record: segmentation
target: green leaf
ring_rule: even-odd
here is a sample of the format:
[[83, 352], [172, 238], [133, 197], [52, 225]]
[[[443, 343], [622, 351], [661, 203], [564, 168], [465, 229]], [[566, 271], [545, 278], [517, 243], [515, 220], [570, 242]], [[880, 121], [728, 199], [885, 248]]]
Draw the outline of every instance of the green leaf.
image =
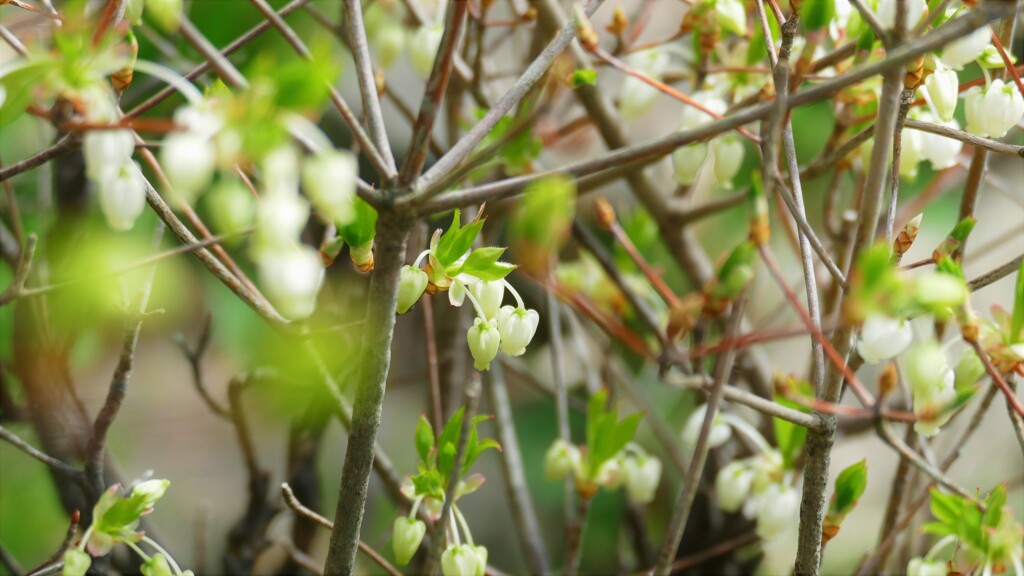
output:
[[836, 478], [831, 506], [831, 510], [840, 515], [845, 516], [854, 508], [866, 488], [867, 480], [867, 470], [866, 461], [863, 460], [844, 469]]
[[571, 79], [573, 87], [579, 87], [584, 85], [588, 85], [592, 86], [596, 84], [597, 78], [597, 71], [593, 69], [577, 69], [572, 75]]
[[443, 499], [445, 487], [442, 485], [440, 473], [436, 468], [431, 468], [420, 471], [420, 473], [411, 477], [416, 495], [421, 496], [427, 496], [438, 499]]
[[807, 429], [803, 427], [777, 417], [773, 419], [774, 429], [779, 451], [782, 456], [784, 469], [793, 469], [796, 458], [799, 454], [803, 447], [806, 439]]
[[461, 265], [448, 269], [447, 274], [450, 278], [463, 273], [488, 281], [500, 280], [516, 269], [516, 265], [497, 261], [507, 249], [499, 247], [486, 247], [474, 250]]
[[360, 198], [356, 198], [353, 205], [355, 210], [355, 217], [352, 222], [338, 229], [338, 234], [347, 243], [351, 246], [361, 246], [374, 239], [376, 231], [377, 212], [371, 205]]
[[597, 430], [601, 419], [604, 414], [608, 398], [608, 389], [602, 388], [591, 395], [588, 401], [587, 408], [586, 439], [588, 447], [596, 442]]
[[0, 84], [6, 92], [6, 97], [0, 109], [0, 127], [11, 123], [23, 113], [33, 101], [34, 92], [37, 88], [56, 67], [56, 63], [48, 59], [14, 62], [0, 67]]
[[1006, 487], [1002, 484], [998, 484], [989, 495], [985, 497], [985, 502], [987, 509], [984, 516], [984, 525], [991, 528], [994, 528], [999, 525], [1007, 498]]
[[435, 251], [436, 258], [445, 269], [451, 266], [469, 250], [482, 229], [485, 219], [481, 218], [472, 222], [464, 227], [460, 227], [460, 211], [455, 209], [452, 224], [449, 228], [441, 237]]
[[595, 477], [603, 464], [612, 458], [624, 448], [633, 439], [644, 413], [631, 414], [619, 421], [616, 409], [605, 410], [608, 395], [607, 390], [603, 389], [592, 395], [588, 403], [587, 426], [587, 460], [588, 472], [591, 477]]
[[811, 31], [818, 30], [826, 27], [835, 16], [835, 4], [834, 0], [804, 0], [799, 11], [800, 20], [806, 30]]
[[574, 180], [564, 175], [556, 175], [541, 179], [529, 185], [510, 225], [510, 235], [517, 240], [527, 241], [532, 245], [546, 251], [555, 251], [559, 250], [569, 234], [575, 209], [576, 189]]
[[416, 449], [421, 461], [425, 463], [429, 462], [430, 451], [434, 448], [435, 437], [431, 424], [422, 414], [415, 432], [415, 443]]

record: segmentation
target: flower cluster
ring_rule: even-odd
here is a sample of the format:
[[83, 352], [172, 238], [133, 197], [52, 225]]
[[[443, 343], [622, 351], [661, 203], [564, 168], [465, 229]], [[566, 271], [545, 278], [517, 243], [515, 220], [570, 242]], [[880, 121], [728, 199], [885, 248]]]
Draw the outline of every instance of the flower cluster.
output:
[[[446, 424], [439, 436], [435, 437], [433, 427], [422, 416], [415, 432], [415, 446], [420, 459], [417, 474], [409, 478], [402, 488], [404, 494], [413, 501], [409, 515], [397, 518], [393, 526], [392, 543], [396, 562], [403, 566], [409, 563], [419, 548], [426, 531], [426, 524], [416, 516], [422, 506], [428, 517], [435, 522], [440, 520], [447, 487], [452, 475], [464, 479], [458, 481], [448, 519], [450, 523], [443, 528], [448, 544], [441, 557], [442, 571], [445, 576], [482, 576], [487, 563], [487, 548], [474, 543], [467, 521], [456, 503], [462, 497], [478, 490], [485, 480], [481, 474], [466, 476], [477, 459], [487, 449], [501, 447], [492, 439], [480, 440], [475, 427], [489, 416], [477, 416], [469, 422], [469, 435], [464, 445], [464, 459], [461, 468], [456, 469], [455, 460], [462, 431], [464, 409], [460, 408]], [[462, 543], [459, 529], [466, 542]]]
[[[781, 452], [771, 447], [759, 432], [740, 418], [726, 413], [718, 413], [713, 421], [708, 441], [709, 448], [717, 448], [729, 441], [734, 430], [745, 437], [758, 449], [759, 453], [749, 457], [732, 461], [720, 469], [715, 479], [715, 492], [718, 505], [723, 511], [731, 513], [740, 511], [749, 519], [756, 519], [756, 532], [761, 538], [768, 539], [775, 537], [791, 524], [799, 505], [800, 495], [793, 485], [794, 473]], [[706, 405], [695, 410], [688, 420], [682, 436], [685, 445], [694, 447], [706, 414]]]
[[[469, 298], [476, 313], [474, 322], [467, 332], [467, 342], [477, 370], [487, 371], [499, 350], [510, 356], [522, 356], [535, 335], [539, 322], [539, 315], [535, 310], [527, 309], [520, 295], [504, 277], [516, 267], [499, 260], [505, 249], [493, 247], [470, 249], [482, 229], [485, 219], [478, 217], [467, 226], [461, 226], [460, 213], [456, 209], [451, 227], [443, 234], [438, 229], [432, 237], [429, 249], [422, 252], [413, 264], [402, 267], [398, 294], [397, 309], [399, 314], [407, 312], [420, 298], [425, 291], [432, 294], [447, 289], [450, 304], [459, 308]], [[517, 306], [502, 305], [506, 289], [513, 295]], [[420, 266], [426, 260], [425, 268]]]
[[581, 498], [592, 498], [600, 487], [615, 491], [623, 486], [629, 500], [640, 505], [653, 501], [663, 466], [658, 458], [648, 453], [632, 441], [642, 416], [636, 413], [619, 420], [616, 409], [606, 410], [608, 398], [606, 389], [592, 395], [588, 403], [587, 426], [587, 444], [582, 447], [570, 444], [561, 439], [556, 439], [546, 453], [544, 462], [546, 475], [549, 480], [560, 480], [571, 476]]
[[[145, 561], [139, 570], [146, 576], [194, 576], [191, 570], [183, 571], [168, 553], [154, 541], [137, 530], [141, 516], [151, 512], [156, 502], [162, 498], [171, 483], [166, 480], [149, 480], [137, 483], [128, 495], [123, 494], [120, 485], [111, 486], [100, 498], [94, 508], [92, 522], [76, 546], [72, 546], [65, 551], [63, 559], [63, 576], [85, 576], [92, 563], [92, 558], [108, 555], [115, 544], [122, 543], [129, 547]], [[156, 550], [155, 554], [149, 555], [139, 547], [138, 543], [144, 543]]]

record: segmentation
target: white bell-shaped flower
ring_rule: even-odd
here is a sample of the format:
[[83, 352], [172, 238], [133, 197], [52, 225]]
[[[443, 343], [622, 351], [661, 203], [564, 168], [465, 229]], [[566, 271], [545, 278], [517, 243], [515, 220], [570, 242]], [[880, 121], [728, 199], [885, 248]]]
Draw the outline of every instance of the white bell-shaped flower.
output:
[[915, 130], [903, 129], [901, 136], [901, 145], [899, 170], [900, 174], [903, 178], [912, 179], [917, 177], [919, 165], [922, 159], [922, 143], [921, 132]]
[[794, 488], [775, 483], [769, 486], [761, 496], [755, 531], [763, 539], [771, 539], [780, 534], [789, 526], [795, 526], [800, 503], [800, 493]]
[[426, 531], [426, 526], [424, 522], [414, 518], [402, 516], [395, 520], [392, 539], [393, 549], [397, 565], [406, 566], [415, 554], [421, 544]]
[[403, 314], [409, 310], [420, 298], [424, 292], [428, 282], [428, 276], [422, 268], [406, 265], [401, 268], [397, 302], [397, 310], [398, 314]]
[[205, 188], [209, 186], [213, 179], [216, 166], [216, 148], [210, 139], [191, 132], [170, 133], [164, 140], [160, 153], [161, 166], [175, 193], [182, 199], [191, 204]]
[[914, 412], [919, 419], [915, 424], [915, 431], [925, 437], [933, 437], [952, 415], [951, 413], [940, 414], [943, 408], [955, 399], [955, 372], [949, 367], [947, 355], [936, 342], [927, 342], [914, 347], [907, 353], [905, 373], [912, 392]]
[[711, 144], [713, 156], [715, 180], [718, 186], [728, 189], [733, 189], [733, 180], [743, 164], [744, 154], [744, 147], [742, 142], [736, 134], [730, 133], [714, 139]]
[[646, 454], [642, 455], [631, 455], [623, 459], [622, 465], [627, 496], [634, 504], [647, 504], [653, 501], [657, 487], [660, 481], [662, 469], [662, 463], [658, 458]]
[[909, 322], [904, 320], [893, 318], [878, 314], [873, 314], [866, 319], [861, 329], [858, 345], [858, 351], [861, 357], [866, 363], [873, 364], [893, 358], [903, 352], [911, 344], [913, 337], [912, 327]]
[[[687, 421], [682, 434], [682, 439], [685, 445], [690, 446], [696, 446], [697, 442], [707, 409], [706, 404], [695, 409]], [[712, 427], [708, 439], [708, 445], [709, 449], [714, 449], [726, 443], [731, 436], [732, 432], [730, 425], [721, 419], [721, 415], [717, 415], [712, 422]]]
[[121, 170], [125, 161], [131, 158], [135, 147], [135, 140], [130, 130], [124, 129], [111, 129], [109, 130], [89, 130], [83, 137], [82, 148], [86, 171], [86, 175], [95, 182], [101, 182], [109, 173]]
[[434, 61], [443, 36], [443, 26], [439, 24], [422, 26], [414, 32], [408, 44], [410, 61], [416, 73], [423, 78], [427, 78], [431, 73]]
[[98, 182], [98, 192], [101, 209], [109, 226], [113, 229], [119, 231], [126, 231], [132, 228], [136, 220], [144, 210], [146, 202], [146, 184], [145, 179], [137, 163], [127, 158], [121, 161], [121, 165], [106, 173], [103, 179]]
[[500, 335], [495, 321], [476, 317], [474, 323], [467, 332], [467, 342], [474, 361], [474, 366], [477, 370], [484, 371], [489, 370], [490, 364], [497, 354], [500, 343]]
[[[921, 132], [922, 157], [930, 162], [934, 170], [943, 170], [956, 165], [964, 144], [961, 140], [946, 137], [941, 135]], [[954, 120], [944, 124], [948, 128], [959, 129], [959, 124]]]
[[[661, 95], [659, 90], [645, 81], [633, 76], [626, 76], [622, 81], [618, 105], [620, 114], [626, 119], [635, 119], [646, 113]], [[654, 79], [660, 79], [668, 68], [669, 62], [669, 55], [665, 50], [658, 48], [653, 48], [630, 54], [626, 59], [627, 65]]]
[[625, 480], [625, 474], [621, 454], [604, 462], [598, 471], [595, 482], [599, 485], [611, 490], [616, 490], [624, 484]]
[[947, 44], [942, 50], [941, 55], [942, 62], [954, 69], [959, 70], [965, 65], [977, 59], [991, 43], [991, 34], [988, 26], [983, 26], [972, 32]]
[[505, 290], [505, 284], [502, 280], [492, 281], [484, 281], [482, 280], [467, 287], [472, 293], [480, 307], [483, 313], [487, 319], [494, 319], [500, 310]]
[[946, 562], [934, 560], [929, 560], [922, 557], [915, 557], [910, 560], [907, 567], [907, 576], [947, 576], [949, 569]]
[[731, 462], [719, 470], [715, 480], [715, 492], [718, 505], [723, 511], [731, 513], [739, 511], [749, 497], [755, 473], [743, 459]]
[[262, 161], [261, 168], [262, 185], [268, 194], [294, 195], [298, 193], [300, 178], [300, 158], [297, 150], [291, 145], [282, 145], [267, 154]]
[[315, 309], [317, 296], [324, 276], [324, 269], [319, 253], [314, 249], [304, 245], [284, 247], [261, 254], [258, 264], [261, 283], [268, 298], [283, 316], [289, 319], [301, 319], [310, 316]]
[[289, 194], [282, 193], [278, 194], [267, 194], [262, 197], [257, 208], [256, 227], [256, 251], [286, 246], [298, 240], [309, 218], [310, 208], [308, 202], [294, 193]]
[[948, 122], [952, 120], [956, 109], [959, 92], [959, 82], [957, 74], [954, 70], [947, 68], [936, 69], [936, 70], [925, 79], [925, 86], [928, 95], [943, 122]]
[[509, 305], [501, 308], [497, 315], [498, 328], [501, 336], [501, 350], [506, 354], [513, 357], [522, 355], [534, 336], [539, 324], [539, 314], [533, 309], [514, 308]]
[[337, 226], [343, 226], [351, 222], [355, 217], [354, 200], [356, 192], [356, 182], [358, 175], [358, 165], [355, 156], [346, 151], [329, 151], [307, 159], [302, 168], [303, 183], [306, 194], [318, 211]]
[[702, 167], [709, 156], [709, 147], [708, 143], [698, 142], [697, 143], [689, 144], [676, 149], [671, 155], [674, 177], [676, 182], [681, 185], [691, 185], [695, 183]]
[[480, 562], [481, 559], [480, 554], [475, 547], [468, 544], [460, 545], [449, 545], [442, 555], [441, 562], [442, 572], [444, 576], [479, 576], [483, 574], [486, 564]]
[[579, 448], [560, 439], [556, 439], [546, 452], [544, 460], [545, 475], [550, 480], [560, 480], [568, 476], [575, 476], [580, 472], [582, 460]]
[[926, 7], [926, 0], [879, 0], [877, 15], [879, 23], [886, 29], [891, 29], [895, 27], [896, 9], [896, 4], [900, 1], [904, 2], [905, 6], [905, 28], [908, 30], [913, 28], [920, 19], [924, 12]]
[[971, 88], [965, 97], [967, 103], [968, 131], [983, 136], [987, 136], [991, 138], [1001, 138], [1014, 126], [1019, 122], [1024, 114], [1024, 98], [1014, 84], [1004, 84], [1002, 80], [996, 79], [987, 88], [977, 93], [978, 87]]

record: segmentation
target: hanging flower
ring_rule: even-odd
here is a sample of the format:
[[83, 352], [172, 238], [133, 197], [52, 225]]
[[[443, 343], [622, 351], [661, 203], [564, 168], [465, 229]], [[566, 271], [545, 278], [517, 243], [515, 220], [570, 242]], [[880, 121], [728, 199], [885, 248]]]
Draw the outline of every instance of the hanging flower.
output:
[[522, 355], [536, 333], [539, 322], [539, 314], [534, 310], [527, 310], [521, 307], [503, 306], [497, 314], [498, 327], [501, 338], [501, 350], [508, 355], [513, 357]]
[[762, 495], [759, 509], [757, 515], [756, 532], [762, 539], [770, 539], [780, 534], [789, 526], [794, 525], [800, 503], [800, 494], [795, 488], [776, 483], [769, 486]]
[[546, 452], [544, 462], [546, 477], [550, 480], [559, 480], [571, 475], [575, 475], [580, 471], [582, 459], [579, 449], [574, 445], [568, 443], [560, 439], [556, 439]]
[[425, 291], [428, 281], [427, 273], [420, 268], [406, 265], [401, 268], [397, 304], [397, 312], [402, 315], [409, 310], [420, 298]]
[[913, 335], [911, 324], [907, 321], [875, 314], [868, 317], [861, 328], [858, 351], [865, 363], [873, 364], [893, 358], [903, 352], [912, 343]]
[[392, 543], [396, 561], [401, 566], [406, 566], [418, 550], [426, 531], [425, 523], [415, 518], [403, 516], [396, 519], [393, 528]]
[[127, 158], [115, 171], [106, 173], [98, 184], [98, 192], [101, 209], [109, 226], [113, 229], [119, 231], [125, 231], [130, 230], [145, 208], [146, 200], [146, 182], [138, 164]]
[[942, 62], [954, 69], [959, 70], [965, 65], [980, 57], [991, 42], [991, 34], [987, 26], [983, 26], [965, 36], [952, 41], [943, 48], [941, 54]]
[[1024, 98], [1013, 84], [1004, 84], [1002, 80], [996, 79], [983, 90], [978, 86], [970, 88], [965, 96], [967, 123], [967, 131], [973, 134], [993, 138], [999, 138], [1004, 137], [1008, 130], [1017, 124], [1024, 115]]
[[503, 280], [493, 281], [486, 281], [482, 280], [474, 283], [468, 287], [475, 297], [482, 311], [487, 319], [493, 319], [498, 315], [504, 295], [505, 289], [505, 283]]
[[627, 495], [632, 502], [638, 504], [648, 504], [654, 499], [655, 493], [661, 477], [662, 465], [659, 459], [646, 454], [631, 454], [623, 458], [621, 463]]
[[[706, 404], [696, 408], [687, 421], [682, 434], [682, 441], [688, 446], [695, 446], [697, 442], [707, 408]], [[731, 428], [722, 418], [721, 414], [717, 414], [712, 423], [712, 427], [708, 439], [709, 450], [722, 445], [730, 439], [732, 433]]]
[[936, 70], [925, 79], [925, 87], [928, 95], [943, 122], [950, 122], [953, 118], [956, 109], [959, 92], [959, 83], [957, 74], [954, 70], [947, 68], [941, 68]]
[[337, 226], [343, 226], [351, 222], [355, 217], [355, 209], [353, 203], [356, 193], [356, 181], [358, 174], [358, 165], [355, 156], [346, 151], [329, 151], [307, 159], [302, 167], [302, 175], [305, 192], [319, 212]]
[[718, 471], [715, 482], [715, 492], [719, 508], [726, 512], [733, 513], [739, 511], [746, 501], [750, 493], [755, 472], [749, 467], [747, 461], [732, 461]]
[[304, 245], [284, 247], [266, 252], [259, 257], [259, 269], [261, 282], [268, 297], [284, 317], [291, 319], [301, 319], [310, 316], [316, 307], [316, 298], [324, 276], [324, 269], [318, 252], [314, 249]]
[[495, 322], [476, 317], [473, 326], [467, 331], [467, 342], [474, 360], [474, 366], [477, 370], [484, 371], [489, 370], [490, 364], [497, 354], [500, 343], [500, 335]]

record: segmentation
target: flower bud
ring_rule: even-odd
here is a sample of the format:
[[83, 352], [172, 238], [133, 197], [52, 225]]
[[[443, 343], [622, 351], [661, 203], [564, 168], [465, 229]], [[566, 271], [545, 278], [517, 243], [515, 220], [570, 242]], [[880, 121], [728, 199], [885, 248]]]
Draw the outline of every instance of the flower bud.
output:
[[76, 547], [70, 547], [65, 552], [63, 556], [63, 570], [62, 574], [65, 576], [85, 576], [91, 564], [91, 556], [84, 551]]
[[169, 134], [164, 140], [160, 153], [161, 166], [175, 193], [182, 199], [191, 204], [203, 189], [210, 185], [214, 175], [216, 159], [216, 148], [210, 140], [199, 135], [189, 132]]
[[695, 183], [702, 167], [708, 157], [709, 149], [708, 144], [701, 142], [689, 144], [676, 149], [672, 154], [672, 162], [674, 177], [677, 183], [683, 185], [691, 185]]
[[942, 50], [941, 57], [942, 62], [953, 69], [959, 70], [965, 65], [977, 59], [991, 42], [991, 34], [988, 26], [983, 26], [972, 32], [947, 44]]
[[[690, 416], [684, 428], [682, 435], [682, 440], [686, 446], [696, 446], [699, 435], [706, 413], [707, 405], [705, 404], [696, 409]], [[732, 432], [730, 426], [725, 422], [717, 414], [712, 423], [712, 427], [708, 439], [708, 448], [713, 449], [719, 447], [729, 440]]]
[[[646, 113], [661, 94], [659, 90], [646, 82], [633, 76], [628, 76], [623, 80], [619, 96], [619, 111], [623, 118], [628, 120], [637, 118]], [[661, 49], [653, 48], [631, 54], [626, 60], [627, 65], [654, 79], [660, 79], [668, 67], [669, 63], [668, 53]]]
[[299, 239], [309, 217], [309, 204], [295, 193], [287, 194], [267, 194], [263, 196], [257, 208], [255, 250], [260, 251], [281, 248], [287, 248]]
[[89, 130], [83, 137], [82, 147], [87, 177], [95, 182], [100, 182], [111, 173], [121, 169], [125, 161], [131, 158], [135, 147], [135, 141], [130, 130], [124, 129], [112, 129], [110, 130]]
[[539, 322], [539, 314], [533, 309], [514, 308], [510, 306], [503, 306], [497, 314], [498, 327], [501, 338], [501, 350], [509, 356], [519, 356], [523, 354], [536, 332]]
[[254, 198], [247, 188], [236, 179], [225, 179], [215, 186], [205, 197], [205, 201], [211, 215], [214, 227], [219, 232], [225, 234], [233, 234], [241, 232], [251, 226], [255, 217], [256, 205]]
[[486, 281], [482, 280], [469, 286], [468, 289], [472, 292], [487, 320], [495, 318], [501, 308], [501, 305], [505, 290], [505, 286], [504, 282], [500, 280], [494, 281]]
[[918, 171], [918, 167], [922, 159], [922, 143], [921, 132], [914, 130], [903, 130], [901, 134], [900, 162], [899, 169], [900, 174], [903, 178], [910, 179], [916, 178]]
[[656, 489], [659, 483], [662, 470], [661, 461], [653, 456], [644, 455], [642, 456], [633, 456], [625, 458], [622, 463], [625, 485], [628, 498], [635, 504], [648, 504], [654, 499]]
[[302, 170], [303, 183], [306, 194], [318, 211], [337, 226], [343, 226], [351, 222], [355, 216], [354, 201], [358, 168], [355, 157], [347, 151], [330, 151], [306, 160]]
[[131, 494], [132, 498], [141, 498], [144, 509], [150, 508], [163, 497], [170, 485], [170, 481], [165, 479], [152, 479], [140, 483], [133, 488]]
[[925, 87], [932, 103], [938, 112], [943, 122], [948, 122], [952, 120], [956, 109], [959, 92], [959, 83], [957, 74], [953, 69], [937, 69], [925, 79]]
[[268, 251], [259, 257], [259, 275], [267, 296], [283, 316], [289, 319], [300, 319], [308, 317], [315, 309], [317, 295], [324, 276], [324, 269], [318, 252], [307, 246], [302, 245], [295, 247], [282, 247]]
[[1024, 116], [1024, 99], [1013, 84], [1005, 84], [999, 79], [992, 81], [988, 87], [983, 90], [979, 87], [972, 87], [965, 95], [965, 108], [967, 120], [967, 131], [973, 134], [993, 138], [1000, 138]]
[[750, 469], [745, 461], [733, 461], [719, 470], [715, 482], [715, 489], [718, 506], [725, 512], [732, 513], [739, 511], [749, 496], [754, 476], [754, 471]]
[[401, 269], [397, 303], [397, 312], [402, 315], [409, 310], [420, 298], [425, 290], [428, 282], [427, 273], [420, 268], [406, 265]]
[[481, 556], [474, 546], [466, 544], [455, 546], [450, 544], [442, 555], [441, 563], [442, 569], [443, 576], [477, 576], [482, 574], [486, 565], [480, 563]]
[[[930, 162], [934, 170], [942, 170], [956, 165], [956, 161], [964, 145], [962, 141], [937, 134], [925, 132], [920, 132], [919, 137], [921, 141], [921, 157]], [[954, 120], [945, 123], [934, 122], [958, 130], [960, 125]], [[921, 119], [925, 121], [936, 120], [929, 115], [922, 115]]]
[[167, 559], [162, 553], [157, 553], [149, 558], [140, 568], [140, 570], [143, 576], [173, 576], [174, 572], [172, 571]]
[[733, 189], [733, 180], [742, 165], [744, 157], [744, 145], [735, 134], [727, 134], [713, 140], [711, 144], [712, 149], [714, 172], [717, 185], [727, 189]]
[[964, 347], [961, 351], [955, 370], [954, 387], [959, 389], [973, 385], [986, 371], [984, 364], [972, 347]]
[[956, 398], [956, 392], [954, 387], [955, 379], [954, 371], [949, 368], [946, 355], [936, 342], [930, 342], [915, 347], [908, 353], [906, 375], [912, 391], [914, 412], [918, 419], [914, 426], [915, 431], [925, 437], [933, 437], [952, 415], [948, 412], [942, 415], [941, 410]]
[[904, 351], [912, 343], [913, 335], [911, 326], [908, 321], [892, 318], [877, 314], [873, 314], [866, 319], [860, 331], [860, 339], [858, 343], [858, 351], [862, 359], [869, 364], [874, 364], [895, 357]]
[[489, 370], [490, 364], [497, 354], [500, 343], [500, 335], [495, 322], [477, 317], [473, 326], [467, 331], [467, 342], [474, 360], [474, 366], [477, 370], [484, 371]]
[[351, 260], [361, 272], [367, 272], [373, 269], [374, 265], [373, 245], [373, 241], [371, 240], [360, 246], [350, 246], [349, 251]]
[[443, 26], [439, 24], [423, 26], [416, 30], [408, 44], [410, 60], [415, 71], [421, 78], [427, 78], [431, 73], [434, 61], [443, 36]]
[[397, 565], [404, 566], [408, 564], [420, 546], [426, 531], [426, 526], [424, 522], [414, 518], [402, 516], [395, 520], [392, 539], [393, 549]]
[[910, 560], [907, 567], [907, 576], [947, 576], [949, 569], [945, 562], [939, 561], [927, 560], [921, 557], [915, 557]]
[[132, 228], [136, 220], [144, 210], [146, 203], [146, 184], [145, 179], [137, 163], [126, 158], [114, 172], [108, 172], [98, 183], [98, 192], [101, 209], [109, 226], [113, 229], [119, 231], [126, 231]]
[[580, 469], [581, 463], [581, 455], [579, 449], [574, 445], [567, 443], [561, 439], [556, 439], [546, 452], [544, 461], [546, 478], [550, 480], [560, 480], [570, 475], [576, 475]]
[[912, 294], [915, 302], [919, 305], [933, 312], [943, 312], [950, 308], [954, 309], [963, 304], [967, 297], [967, 288], [963, 280], [942, 272], [930, 272], [915, 278]]
[[716, 22], [725, 30], [740, 36], [746, 35], [747, 31], [747, 13], [743, 2], [739, 0], [718, 0], [715, 4], [715, 10]]
[[149, 17], [166, 33], [172, 34], [177, 32], [180, 25], [180, 21], [183, 9], [183, 0], [147, 0], [146, 5], [149, 10]]
[[780, 534], [789, 526], [794, 525], [800, 503], [800, 493], [794, 488], [775, 483], [770, 485], [762, 495], [759, 509], [757, 513], [756, 533], [763, 539], [770, 539]]
[[626, 480], [626, 476], [621, 456], [616, 456], [603, 463], [597, 473], [597, 476], [595, 481], [597, 485], [602, 486], [610, 490], [616, 490], [622, 486]]

